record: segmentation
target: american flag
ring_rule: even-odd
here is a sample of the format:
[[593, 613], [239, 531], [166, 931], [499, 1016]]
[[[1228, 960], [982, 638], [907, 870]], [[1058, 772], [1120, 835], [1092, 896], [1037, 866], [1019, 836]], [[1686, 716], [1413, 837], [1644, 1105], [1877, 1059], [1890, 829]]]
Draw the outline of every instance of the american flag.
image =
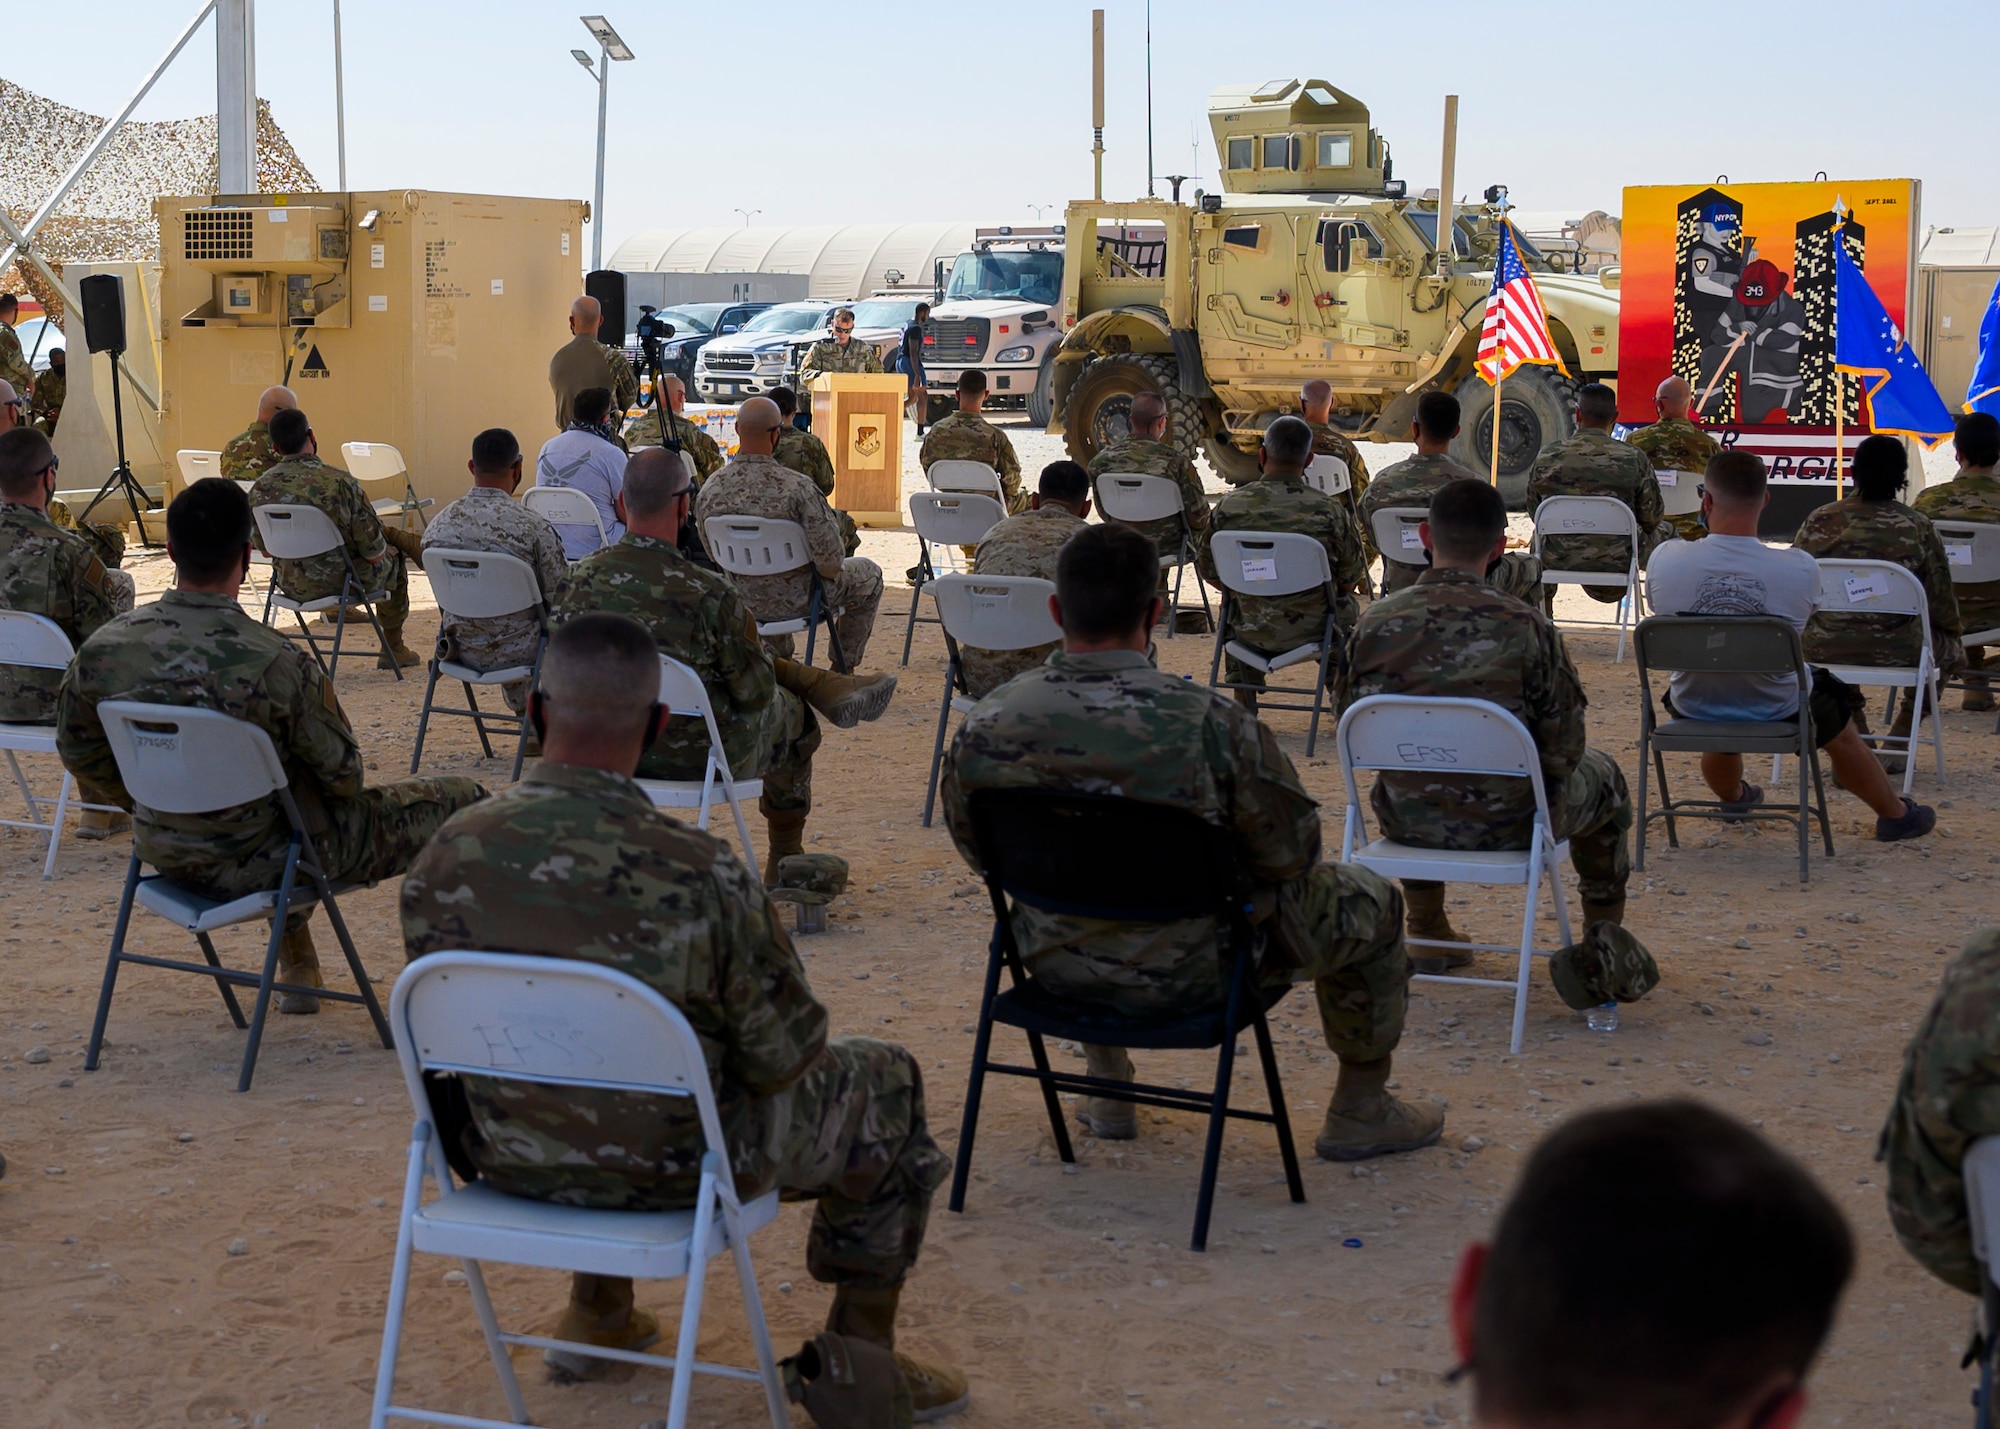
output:
[[1501, 219], [1500, 244], [1492, 288], [1487, 301], [1476, 361], [1477, 369], [1489, 384], [1496, 384], [1523, 364], [1562, 364], [1549, 333], [1545, 312], [1533, 279], [1521, 259], [1511, 222]]

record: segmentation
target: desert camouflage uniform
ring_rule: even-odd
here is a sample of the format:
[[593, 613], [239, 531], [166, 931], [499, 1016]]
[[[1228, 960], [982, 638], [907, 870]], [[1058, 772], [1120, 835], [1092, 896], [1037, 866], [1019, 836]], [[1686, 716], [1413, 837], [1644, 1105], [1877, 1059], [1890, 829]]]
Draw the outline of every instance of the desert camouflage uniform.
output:
[[[1585, 693], [1555, 625], [1545, 615], [1465, 572], [1431, 569], [1411, 588], [1381, 598], [1364, 612], [1351, 637], [1336, 693], [1341, 710], [1364, 697], [1380, 694], [1478, 698], [1514, 713], [1536, 742], [1555, 836], [1570, 841], [1581, 898], [1600, 905], [1623, 899], [1630, 868], [1628, 837], [1634, 816], [1624, 777], [1612, 756], [1585, 746]], [[1386, 837], [1421, 847], [1496, 850], [1528, 848], [1535, 806], [1526, 780], [1515, 778], [1384, 773], [1377, 778], [1370, 803]]]
[[[1401, 936], [1402, 898], [1390, 882], [1356, 865], [1320, 863], [1321, 815], [1271, 732], [1233, 700], [1153, 667], [1140, 652], [1122, 650], [1078, 655], [1059, 652], [983, 701], [964, 719], [946, 764], [943, 786], [945, 814], [961, 857], [978, 870], [968, 811], [970, 795], [988, 787], [1104, 793], [1191, 811], [1232, 832], [1255, 883], [1253, 920], [1270, 932], [1260, 981], [1315, 981], [1326, 1044], [1345, 1059], [1367, 1063], [1388, 1055], [1399, 1040], [1406, 1010], [1408, 967]], [[1016, 904], [1013, 925], [1023, 958], [1036, 979], [1061, 996], [1137, 1013], [1211, 1006], [1225, 993], [1212, 919], [1165, 925], [1130, 925], [1049, 913]]]
[[[1932, 520], [1951, 520], [2000, 525], [2000, 477], [1993, 468], [1966, 468], [1952, 480], [1923, 490], [1912, 503], [1913, 509]], [[1953, 587], [1964, 631], [1976, 632], [2000, 627], [2000, 582], [1972, 584], [1956, 583]], [[1965, 646], [1965, 682], [1976, 691], [1987, 689], [1987, 676], [1980, 672], [1987, 664], [1986, 646]]]
[[[1338, 458], [1346, 464], [1350, 483], [1348, 491], [1337, 498], [1360, 524], [1360, 503], [1370, 484], [1369, 472], [1357, 446], [1347, 435], [1329, 424], [1309, 421], [1308, 425], [1313, 433], [1313, 449], [1314, 454]], [[1372, 555], [1373, 549], [1372, 537], [1362, 524], [1364, 542]]]
[[[932, 1196], [950, 1167], [928, 1130], [919, 1065], [902, 1047], [869, 1038], [826, 1038], [827, 1018], [765, 892], [719, 841], [657, 813], [631, 781], [610, 772], [543, 762], [518, 785], [451, 820], [418, 859], [402, 886], [400, 910], [408, 955], [458, 948], [574, 959], [616, 968], [660, 991], [685, 1012], [703, 1046], [737, 1187], [746, 1197], [777, 1187], [787, 1200], [818, 1200], [806, 1250], [809, 1270], [819, 1280], [861, 1287], [899, 1285], [918, 1256]], [[683, 1209], [698, 1184], [701, 1133], [687, 1100], [467, 1077], [471, 1122], [466, 1149], [485, 1179], [500, 1191], [570, 1205], [639, 1210]]]
[[[1338, 500], [1308, 485], [1297, 475], [1268, 474], [1229, 493], [1214, 508], [1212, 533], [1230, 530], [1297, 533], [1312, 536], [1326, 549], [1332, 581], [1337, 591], [1335, 614], [1338, 631], [1351, 630], [1359, 607], [1353, 592], [1367, 577], [1366, 554], [1353, 518]], [[1231, 610], [1228, 626], [1231, 637], [1268, 656], [1320, 639], [1327, 611], [1323, 592], [1310, 590], [1283, 597], [1230, 596]], [[1226, 655], [1225, 678], [1232, 683], [1262, 685], [1263, 673]], [[1221, 589], [1211, 544], [1205, 543], [1199, 557], [1203, 577]]]
[[[719, 446], [703, 427], [682, 414], [674, 413], [671, 419], [671, 426], [682, 445], [683, 454], [692, 462], [696, 487], [725, 464], [725, 458]], [[646, 447], [664, 446], [657, 410], [649, 406], [626, 426], [622, 435], [628, 450], [634, 452]]]
[[52, 366], [35, 380], [30, 408], [36, 427], [46, 435], [53, 437], [66, 396], [66, 369]]
[[[825, 444], [812, 433], [787, 425], [779, 429], [771, 455], [783, 465], [807, 477], [831, 504], [836, 482], [836, 473]], [[845, 554], [851, 556], [857, 551], [860, 543], [858, 531], [849, 513], [835, 508], [835, 516], [840, 528]]]
[[[812, 566], [822, 576], [824, 600], [837, 614], [834, 624], [848, 668], [858, 668], [871, 634], [882, 595], [883, 579], [879, 565], [862, 557], [843, 557], [841, 532], [831, 507], [810, 481], [766, 455], [744, 455], [728, 464], [704, 485], [696, 497], [695, 518], [703, 529], [718, 515], [743, 515], [795, 521], [805, 529]], [[736, 584], [757, 620], [767, 622], [796, 618], [807, 610], [811, 587], [811, 574], [803, 568], [781, 575], [737, 578]], [[789, 654], [790, 638], [786, 637], [776, 653]]]
[[[89, 541], [105, 564], [115, 572], [113, 587], [132, 587], [132, 576], [118, 571], [126, 550], [126, 537], [122, 528], [116, 524], [95, 522], [79, 523], [61, 498], [51, 497], [47, 507], [48, 518], [58, 528], [78, 535]], [[131, 609], [131, 598], [129, 594], [121, 609]]]
[[[662, 652], [692, 667], [708, 691], [733, 778], [765, 780], [761, 807], [767, 813], [811, 808], [811, 760], [822, 739], [814, 714], [791, 692], [777, 687], [772, 658], [756, 636], [753, 618], [730, 578], [698, 568], [669, 543], [629, 532], [575, 565], [554, 613], [558, 624], [587, 613], [605, 612], [627, 616], [649, 628]], [[678, 780], [703, 779], [710, 744], [705, 723], [699, 716], [673, 715], [640, 762], [639, 777]]]
[[[1529, 472], [1528, 495], [1531, 509], [1552, 495], [1616, 496], [1634, 512], [1639, 530], [1638, 562], [1642, 570], [1652, 550], [1672, 532], [1664, 521], [1663, 498], [1648, 456], [1602, 429], [1581, 427], [1573, 436], [1544, 449]], [[1549, 536], [1543, 541], [1541, 559], [1546, 570], [1626, 573], [1633, 555], [1625, 538], [1606, 536]], [[1621, 587], [1585, 586], [1580, 588], [1600, 603], [1617, 603], [1626, 594]], [[1548, 599], [1552, 600], [1554, 587], [1547, 587]]]
[[18, 395], [25, 399], [30, 398], [30, 389], [35, 380], [35, 372], [25, 357], [19, 337], [13, 325], [0, 322], [0, 378], [14, 387]]
[[[1708, 461], [1721, 450], [1717, 442], [1688, 418], [1664, 418], [1634, 432], [1625, 440], [1646, 455], [1656, 474], [1667, 471], [1677, 472], [1678, 490], [1700, 483]], [[1668, 519], [1671, 529], [1683, 539], [1696, 540], [1706, 534], [1698, 510]]]
[[1137, 522], [1122, 522], [1153, 541], [1162, 556], [1179, 554], [1184, 529], [1191, 536], [1195, 553], [1200, 553], [1212, 523], [1210, 506], [1192, 462], [1174, 446], [1164, 442], [1129, 437], [1104, 448], [1089, 464], [1093, 500], [1106, 521], [1117, 520], [1105, 513], [1099, 482], [1106, 474], [1129, 474], [1159, 476], [1173, 480], [1181, 491], [1182, 515]]
[[[1963, 627], [1944, 546], [1929, 518], [1898, 501], [1865, 501], [1851, 492], [1844, 499], [1818, 507], [1808, 515], [1794, 536], [1794, 546], [1818, 558], [1891, 561], [1914, 573], [1927, 593], [1934, 660], [1947, 678], [1964, 666]], [[1921, 647], [1921, 631], [1916, 617], [1824, 611], [1812, 615], [1803, 634], [1804, 654], [1812, 664], [1916, 665]]]
[[246, 430], [227, 442], [220, 455], [220, 474], [227, 479], [241, 481], [254, 481], [281, 460], [271, 442], [267, 423], [254, 421]]
[[[974, 575], [1035, 578], [1055, 581], [1058, 554], [1065, 543], [1089, 524], [1053, 502], [1005, 519], [993, 526], [977, 545], [972, 567]], [[959, 648], [961, 667], [970, 697], [979, 700], [1012, 678], [1043, 663], [1061, 645], [1059, 641], [1015, 651], [988, 651], [960, 643]]]
[[812, 410], [811, 381], [818, 376], [830, 373], [883, 373], [879, 352], [873, 344], [853, 337], [844, 345], [829, 336], [812, 344], [801, 357], [795, 387], [800, 409], [809, 416]]
[[[0, 502], [0, 608], [43, 616], [59, 625], [75, 647], [119, 613], [133, 609], [132, 578], [123, 577], [122, 601], [104, 565], [86, 540], [56, 528], [40, 509], [22, 503]], [[63, 671], [0, 666], [0, 723], [48, 724], [54, 720]]]
[[[475, 486], [435, 515], [422, 535], [422, 548], [504, 553], [521, 559], [534, 571], [545, 604], [552, 606], [569, 570], [560, 536], [547, 520], [497, 488]], [[448, 634], [455, 640], [458, 660], [479, 670], [493, 670], [533, 664], [543, 624], [536, 612], [531, 611], [474, 620], [442, 618], [441, 637]], [[529, 681], [520, 679], [501, 686], [507, 705], [518, 714], [525, 709]]]
[[[393, 544], [359, 483], [344, 470], [328, 465], [315, 455], [301, 454], [285, 458], [258, 477], [248, 496], [252, 507], [287, 504], [313, 506], [329, 516], [345, 541], [345, 550], [365, 588], [386, 590], [388, 596], [376, 606], [377, 617], [386, 632], [400, 631], [409, 613], [408, 576], [402, 551]], [[277, 585], [291, 598], [305, 602], [342, 593], [349, 567], [339, 550], [304, 559], [272, 559]]]
[[1018, 514], [1028, 507], [1028, 497], [1023, 488], [1021, 468], [1010, 439], [1006, 433], [977, 413], [955, 411], [931, 426], [920, 447], [919, 460], [926, 473], [935, 462], [946, 459], [959, 459], [983, 462], [993, 467], [1000, 477], [1003, 503], [1009, 514]]
[[[186, 816], [135, 808], [123, 785], [96, 708], [105, 700], [124, 700], [213, 709], [269, 732], [324, 867], [334, 883], [371, 883], [400, 873], [450, 814], [485, 795], [481, 785], [461, 777], [427, 777], [364, 788], [363, 752], [330, 684], [311, 656], [245, 613], [231, 595], [167, 590], [157, 602], [104, 624], [79, 650], [62, 683], [57, 716], [58, 753], [72, 773], [133, 811], [138, 857], [209, 898], [232, 899], [276, 887], [282, 876], [291, 829], [279, 799], [269, 797], [221, 811]], [[302, 910], [290, 921], [303, 926], [310, 910]]]
[[1878, 1140], [1877, 1159], [1888, 1163], [1888, 1208], [1897, 1236], [1906, 1250], [1939, 1279], [1972, 1295], [1981, 1293], [1982, 1271], [1973, 1252], [1962, 1167], [1972, 1143], [2000, 1133], [2000, 976], [2000, 926], [1977, 931], [1945, 970], [1937, 996], [1909, 1045], [1892, 1107]]
[[[1445, 454], [1417, 454], [1387, 468], [1372, 481], [1360, 504], [1360, 521], [1364, 531], [1371, 532], [1374, 513], [1385, 508], [1414, 508], [1427, 510], [1436, 492], [1453, 479], [1480, 479], [1480, 475]], [[1539, 601], [1542, 562], [1524, 552], [1507, 552], [1487, 574], [1488, 584], [1519, 599]], [[1413, 586], [1426, 565], [1406, 565], [1383, 558], [1382, 595]]]

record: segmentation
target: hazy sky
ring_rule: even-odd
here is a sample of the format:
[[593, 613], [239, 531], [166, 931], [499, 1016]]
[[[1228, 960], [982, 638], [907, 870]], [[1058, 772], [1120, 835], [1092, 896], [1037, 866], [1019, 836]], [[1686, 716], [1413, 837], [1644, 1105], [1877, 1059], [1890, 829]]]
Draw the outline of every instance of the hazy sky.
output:
[[[1470, 194], [1501, 180], [1527, 210], [1617, 208], [1624, 184], [1845, 177], [1918, 177], [1925, 224], [2000, 224], [1987, 62], [2000, 40], [2000, 6], [1992, 3], [1533, 6], [1506, 4], [1349, 5], [1155, 0], [1152, 19], [1156, 172], [1215, 173], [1202, 107], [1212, 86], [1291, 75], [1328, 79], [1368, 103], [1414, 193], [1437, 182], [1443, 94], [1462, 95], [1458, 188]], [[690, 5], [674, 0], [603, 0], [637, 59], [613, 66], [605, 251], [642, 227], [689, 224], [782, 223], [941, 219], [998, 222], [1048, 216], [1089, 189], [1089, 4], [1018, 0], [946, 7], [861, 1]], [[568, 52], [592, 47], [572, 5], [544, 0], [347, 0], [343, 7], [349, 184], [588, 198], [593, 182], [596, 88]], [[190, 0], [85, 0], [13, 10], [0, 73], [50, 97], [102, 115], [118, 107], [195, 9]], [[259, 90], [324, 186], [336, 185], [331, 0], [264, 0], [257, 13]], [[1146, 171], [1144, 0], [1108, 0], [1107, 197], [1143, 194]], [[213, 36], [206, 25], [136, 116], [175, 118], [213, 108]]]

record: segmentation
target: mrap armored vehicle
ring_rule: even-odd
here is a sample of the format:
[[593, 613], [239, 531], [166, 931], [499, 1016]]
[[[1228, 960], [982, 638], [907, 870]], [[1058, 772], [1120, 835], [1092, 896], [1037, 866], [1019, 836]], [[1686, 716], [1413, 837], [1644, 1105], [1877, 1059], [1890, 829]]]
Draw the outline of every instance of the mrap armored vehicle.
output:
[[[1434, 389], [1457, 394], [1465, 415], [1454, 455], [1477, 471], [1489, 468], [1494, 418], [1493, 390], [1473, 368], [1497, 248], [1506, 190], [1496, 185], [1482, 204], [1447, 209], [1449, 240], [1439, 244], [1440, 200], [1409, 198], [1364, 104], [1322, 80], [1284, 80], [1217, 90], [1208, 106], [1224, 193], [1196, 193], [1193, 204], [1161, 200], [1071, 202], [1066, 211], [1062, 311], [1065, 330], [1051, 370], [1052, 423], [1081, 462], [1124, 434], [1133, 395], [1157, 391], [1170, 407], [1170, 439], [1192, 455], [1198, 451], [1232, 484], [1255, 479], [1261, 431], [1278, 416], [1297, 412], [1300, 386], [1319, 377], [1335, 389], [1333, 422], [1357, 440], [1405, 441], [1419, 396]], [[1524, 498], [1526, 473], [1543, 446], [1572, 434], [1575, 384], [1616, 378], [1618, 325], [1617, 270], [1577, 275], [1570, 254], [1544, 254], [1522, 239], [1567, 376], [1549, 365], [1520, 368], [1503, 384], [1499, 460], [1501, 489], [1517, 504]], [[1120, 241], [1137, 225], [1164, 228], [1158, 247]]]

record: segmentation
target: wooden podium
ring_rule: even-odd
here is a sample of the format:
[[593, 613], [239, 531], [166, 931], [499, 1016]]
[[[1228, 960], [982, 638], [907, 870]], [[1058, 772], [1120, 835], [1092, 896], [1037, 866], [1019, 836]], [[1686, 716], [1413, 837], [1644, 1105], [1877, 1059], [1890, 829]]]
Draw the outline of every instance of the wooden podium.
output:
[[811, 381], [812, 429], [829, 451], [837, 478], [831, 505], [848, 513], [859, 527], [900, 527], [905, 524], [901, 498], [901, 444], [908, 385], [902, 374], [848, 374], [828, 373]]

